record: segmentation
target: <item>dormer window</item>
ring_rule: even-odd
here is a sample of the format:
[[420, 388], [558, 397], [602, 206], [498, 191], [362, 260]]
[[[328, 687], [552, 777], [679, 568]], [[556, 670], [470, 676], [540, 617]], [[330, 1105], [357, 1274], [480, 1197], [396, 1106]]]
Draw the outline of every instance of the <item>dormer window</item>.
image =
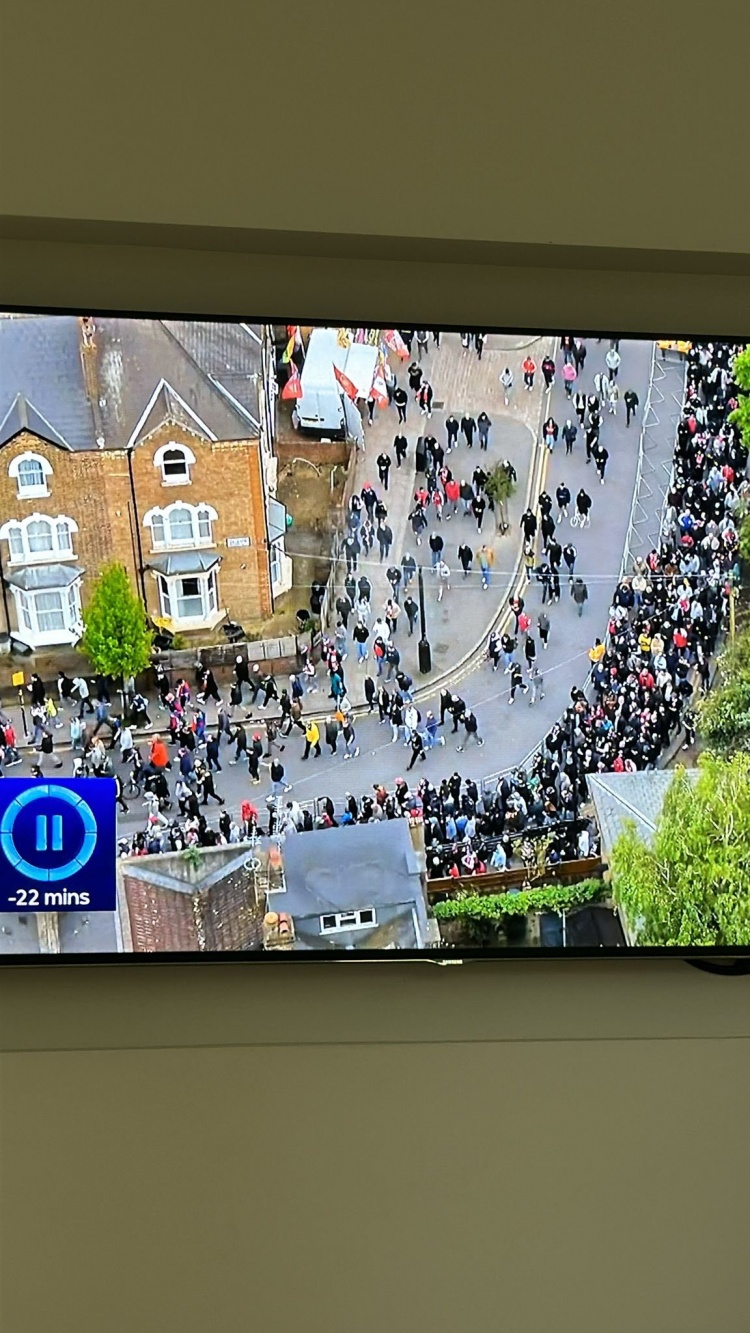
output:
[[19, 499], [43, 497], [49, 495], [48, 479], [52, 474], [52, 468], [47, 459], [39, 455], [28, 452], [17, 456], [11, 461], [8, 472], [10, 477], [16, 480], [17, 486], [17, 494]]
[[162, 484], [166, 486], [174, 486], [191, 484], [191, 468], [195, 463], [195, 456], [187, 446], [179, 444], [169, 444], [158, 449], [154, 456], [154, 466], [161, 468]]

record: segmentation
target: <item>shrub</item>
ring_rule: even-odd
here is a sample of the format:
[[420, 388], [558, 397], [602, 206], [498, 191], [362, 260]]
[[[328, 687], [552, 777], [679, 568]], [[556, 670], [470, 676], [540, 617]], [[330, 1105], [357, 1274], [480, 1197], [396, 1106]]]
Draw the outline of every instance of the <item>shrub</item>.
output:
[[517, 916], [542, 911], [564, 911], [595, 901], [605, 895], [606, 887], [601, 880], [587, 879], [569, 886], [549, 884], [536, 889], [498, 894], [465, 893], [434, 905], [433, 914], [437, 919], [450, 920], [460, 919], [501, 921], [505, 916]]

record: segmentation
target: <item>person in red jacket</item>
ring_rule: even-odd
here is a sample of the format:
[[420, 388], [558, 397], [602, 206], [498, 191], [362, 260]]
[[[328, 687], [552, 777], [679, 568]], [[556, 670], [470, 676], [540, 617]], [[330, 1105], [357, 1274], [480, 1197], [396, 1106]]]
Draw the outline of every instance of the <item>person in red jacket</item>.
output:
[[446, 513], [446, 519], [448, 519], [457, 512], [460, 495], [460, 487], [459, 483], [454, 477], [445, 482], [445, 489], [446, 509], [451, 511]]
[[533, 389], [534, 382], [534, 378], [536, 371], [536, 364], [530, 355], [527, 355], [522, 364], [522, 368], [525, 388], [530, 391]]

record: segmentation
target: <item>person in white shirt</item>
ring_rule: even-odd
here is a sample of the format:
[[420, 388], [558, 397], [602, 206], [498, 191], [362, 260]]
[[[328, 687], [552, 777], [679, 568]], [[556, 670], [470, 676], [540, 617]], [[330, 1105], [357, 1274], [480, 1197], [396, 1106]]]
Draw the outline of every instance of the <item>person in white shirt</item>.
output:
[[77, 694], [79, 701], [79, 718], [83, 716], [84, 710], [90, 714], [94, 713], [94, 709], [91, 702], [89, 685], [84, 677], [78, 676], [73, 680], [71, 693]]
[[134, 749], [132, 731], [128, 725], [124, 725], [120, 732], [118, 741], [122, 763], [128, 762], [132, 758]]
[[442, 602], [444, 591], [450, 591], [450, 582], [451, 572], [449, 566], [442, 560], [438, 563], [437, 570], [437, 574], [439, 581], [437, 601]]
[[613, 381], [616, 379], [621, 362], [621, 356], [615, 347], [611, 347], [605, 357], [605, 362], [607, 366], [609, 374], [609, 378]]

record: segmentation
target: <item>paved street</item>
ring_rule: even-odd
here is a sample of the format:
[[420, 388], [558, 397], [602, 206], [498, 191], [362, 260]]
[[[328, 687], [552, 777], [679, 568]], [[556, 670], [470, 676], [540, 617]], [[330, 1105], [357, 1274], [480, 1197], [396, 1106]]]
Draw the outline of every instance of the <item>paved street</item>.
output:
[[[565, 481], [574, 497], [583, 484], [593, 499], [591, 526], [583, 531], [562, 523], [561, 541], [572, 539], [578, 551], [577, 570], [586, 582], [590, 595], [581, 619], [567, 592], [567, 572], [563, 569], [561, 601], [550, 608], [551, 632], [548, 652], [542, 652], [537, 633], [538, 661], [544, 673], [546, 697], [532, 708], [521, 693], [509, 708], [508, 678], [485, 662], [469, 664], [456, 687], [476, 713], [485, 745], [481, 752], [456, 753], [455, 743], [464, 737], [448, 735], [410, 774], [415, 780], [425, 774], [436, 781], [456, 769], [477, 779], [518, 764], [533, 751], [566, 705], [571, 686], [583, 684], [588, 670], [588, 650], [597, 635], [604, 636], [612, 590], [620, 569], [635, 485], [641, 419], [647, 398], [652, 346], [650, 342], [621, 342], [620, 391], [634, 387], [640, 401], [638, 418], [627, 430], [622, 402], [615, 417], [603, 414], [602, 440], [610, 453], [605, 485], [600, 485], [593, 463], [587, 466], [581, 434], [570, 458], [560, 441], [552, 455], [544, 450], [545, 486], [552, 497], [559, 483]], [[355, 723], [361, 754], [353, 760], [330, 756], [325, 746], [321, 757], [302, 762], [303, 739], [298, 731], [287, 741], [282, 759], [299, 801], [326, 795], [338, 801], [350, 791], [361, 794], [379, 780], [388, 785], [404, 773], [411, 751], [391, 742], [390, 725], [378, 726], [377, 713]], [[521, 545], [517, 519], [526, 501], [522, 490], [514, 505], [512, 533], [498, 542], [492, 593], [464, 592], [457, 582], [438, 609], [431, 584], [428, 596], [428, 631], [436, 653], [442, 647], [443, 669], [457, 661], [506, 601]], [[524, 473], [528, 475], [532, 449], [543, 449], [516, 407], [516, 417], [499, 413], [496, 398], [486, 407], [494, 423], [489, 459], [505, 457], [514, 447], [520, 479], [523, 464], [521, 439], [525, 436], [527, 452]], [[64, 947], [73, 951], [113, 947], [113, 924], [68, 914], [64, 921]], [[234, 812], [247, 795], [260, 804], [271, 790], [266, 766], [262, 786], [250, 787], [244, 767], [229, 767], [227, 752], [216, 786]], [[528, 415], [552, 414], [562, 428], [571, 411], [560, 378], [562, 358], [557, 356], [558, 377], [547, 402], [523, 409]], [[666, 407], [649, 435], [662, 460], [669, 458], [674, 427]], [[380, 439], [391, 445], [395, 427], [389, 411], [370, 430], [366, 448], [367, 464], [380, 450]], [[481, 409], [482, 397], [465, 403], [467, 388], [455, 391], [458, 401], [443, 399], [439, 370], [435, 366], [436, 399], [460, 414]], [[609, 343], [591, 340], [582, 386], [589, 393]], [[363, 672], [350, 655], [345, 665], [351, 700], [361, 701]], [[124, 832], [144, 826], [141, 802], [132, 802], [130, 817], [120, 817]], [[541, 605], [541, 590], [535, 582], [523, 591], [534, 623]], [[452, 384], [461, 384], [461, 353], [449, 363], [447, 337], [438, 356], [452, 366]], [[520, 365], [525, 351], [515, 351], [516, 399], [522, 395]], [[444, 408], [433, 414], [434, 433], [441, 439]], [[464, 526], [477, 530], [471, 519], [456, 518], [448, 529]], [[410, 446], [416, 435], [416, 423], [407, 419]], [[308, 699], [318, 713], [323, 690]], [[490, 348], [487, 356], [504, 361], [504, 352]], [[652, 504], [655, 513], [662, 499], [654, 486]], [[398, 511], [394, 486], [389, 515]], [[487, 380], [488, 397], [500, 370]], [[21, 769], [12, 770], [16, 775], [28, 771], [28, 754]], [[419, 701], [422, 713], [437, 700]], [[401, 648], [406, 630], [398, 629], [397, 642]], [[68, 753], [61, 773], [71, 772]], [[475, 466], [476, 447], [469, 457]]]
[[[376, 545], [369, 559], [360, 558], [359, 569], [371, 580], [373, 615], [380, 613], [391, 590], [385, 574], [389, 564], [399, 564], [406, 551], [425, 567], [426, 632], [432, 648], [432, 679], [456, 666], [465, 654], [483, 640], [500, 605], [507, 601], [519, 551], [517, 521], [526, 506], [533, 442], [537, 436], [544, 404], [539, 381], [532, 394], [522, 392], [520, 363], [529, 349], [538, 361], [554, 346], [554, 339], [489, 335], [480, 361], [474, 349], [462, 350], [459, 334], [446, 333], [437, 349], [430, 336], [429, 350], [420, 364], [435, 393], [431, 418], [424, 417], [410, 395], [404, 432], [408, 441], [408, 453], [401, 469], [397, 468], [392, 442], [399, 430], [396, 406], [376, 411], [373, 426], [365, 425], [365, 448], [356, 459], [356, 492], [368, 481], [382, 494], [375, 460], [384, 452], [392, 458], [388, 493], [384, 494], [394, 541], [390, 559], [380, 563]], [[484, 410], [492, 422], [487, 451], [480, 451], [478, 437], [470, 450], [460, 434], [458, 448], [445, 458], [456, 480], [470, 482], [476, 467], [487, 471], [508, 457], [518, 473], [518, 487], [509, 507], [513, 529], [504, 538], [496, 530], [493, 515], [486, 512], [480, 533], [474, 520], [462, 512], [450, 519], [446, 512], [440, 525], [432, 515], [420, 547], [416, 546], [408, 519], [417, 483], [424, 477], [415, 473], [415, 445], [419, 436], [432, 433], [443, 446], [446, 442], [445, 420], [451, 413], [460, 421], [466, 415], [476, 417]], [[483, 592], [478, 564], [464, 579], [456, 553], [460, 543], [467, 543], [475, 553], [483, 543], [493, 548], [495, 559], [491, 590]], [[452, 572], [451, 589], [438, 605], [436, 580], [430, 569], [429, 534], [437, 528], [445, 539], [444, 557]], [[397, 637], [404, 667], [420, 685], [417, 655], [418, 633], [409, 638], [402, 616]], [[505, 407], [500, 375], [509, 362], [516, 379], [509, 407]], [[401, 386], [408, 387], [407, 363], [391, 355], [390, 362]], [[362, 702], [363, 694], [355, 688], [351, 702]], [[339, 588], [346, 569], [341, 561]], [[455, 612], [460, 598], [460, 618]]]

